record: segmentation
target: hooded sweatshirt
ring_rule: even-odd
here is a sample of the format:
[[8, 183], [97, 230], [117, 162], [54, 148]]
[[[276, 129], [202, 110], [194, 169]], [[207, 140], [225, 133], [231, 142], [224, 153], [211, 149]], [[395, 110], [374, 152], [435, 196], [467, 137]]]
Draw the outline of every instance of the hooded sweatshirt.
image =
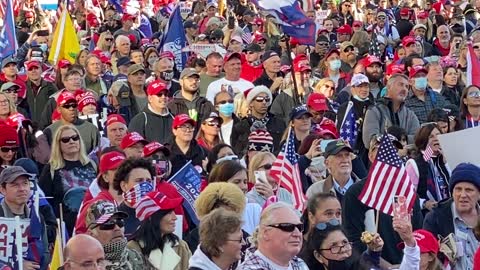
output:
[[197, 248], [192, 257], [190, 258], [189, 263], [189, 269], [213, 270], [222, 270], [200, 249], [202, 248]]

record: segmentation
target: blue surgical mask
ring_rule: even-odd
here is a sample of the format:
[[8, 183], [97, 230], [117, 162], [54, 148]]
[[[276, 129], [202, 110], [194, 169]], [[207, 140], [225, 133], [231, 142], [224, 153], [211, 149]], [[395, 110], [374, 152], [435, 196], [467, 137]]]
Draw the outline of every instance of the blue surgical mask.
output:
[[340, 69], [341, 65], [341, 61], [337, 59], [335, 60], [333, 60], [329, 61], [329, 65], [331, 70], [335, 70], [335, 71]]
[[48, 48], [48, 45], [46, 44], [41, 44], [39, 45], [41, 49], [43, 52], [47, 52]]
[[359, 101], [365, 101], [369, 99], [368, 95], [365, 99], [363, 99], [357, 95], [353, 95], [353, 98]]
[[423, 77], [419, 78], [415, 78], [415, 88], [419, 90], [425, 90], [427, 88], [428, 82], [426, 77]]
[[226, 117], [231, 117], [234, 111], [234, 104], [232, 103], [228, 103], [227, 101], [227, 103], [219, 105], [219, 113]]

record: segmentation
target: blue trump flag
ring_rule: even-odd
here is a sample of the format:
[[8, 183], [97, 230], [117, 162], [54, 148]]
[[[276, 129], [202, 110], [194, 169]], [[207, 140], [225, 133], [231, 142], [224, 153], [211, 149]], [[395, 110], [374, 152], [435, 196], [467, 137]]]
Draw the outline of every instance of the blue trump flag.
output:
[[252, 0], [256, 5], [276, 18], [278, 24], [280, 24], [284, 33], [299, 40], [300, 44], [311, 45], [315, 45], [316, 27], [315, 23], [312, 19], [308, 18], [300, 6], [297, 0]]
[[13, 8], [12, 4], [12, 0], [6, 0], [5, 14], [5, 18], [3, 27], [0, 31], [0, 59], [3, 59], [7, 57], [15, 54], [18, 48], [17, 39], [16, 37], [15, 26]]
[[191, 160], [185, 165], [174, 175], [170, 178], [168, 182], [175, 186], [178, 191], [184, 199], [183, 204], [184, 209], [186, 210], [190, 218], [194, 224], [198, 225], [199, 221], [194, 207], [194, 203], [200, 193], [201, 177], [199, 173], [191, 163]]
[[182, 49], [186, 47], [188, 42], [185, 34], [185, 30], [183, 26], [183, 21], [178, 3], [171, 16], [167, 25], [163, 39], [160, 47], [162, 52], [171, 51], [175, 56], [175, 63], [178, 70], [182, 71], [186, 64], [188, 56], [186, 52], [182, 52]]

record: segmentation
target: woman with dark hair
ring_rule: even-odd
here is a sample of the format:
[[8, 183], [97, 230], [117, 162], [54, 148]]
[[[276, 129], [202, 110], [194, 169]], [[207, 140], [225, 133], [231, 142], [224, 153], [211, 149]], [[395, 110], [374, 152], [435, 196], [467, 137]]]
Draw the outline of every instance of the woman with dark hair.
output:
[[174, 233], [176, 220], [177, 218], [174, 211], [182, 202], [183, 198], [169, 198], [163, 193], [156, 191], [152, 191], [142, 198], [136, 206], [136, 217], [141, 222], [139, 227], [134, 234], [131, 241], [130, 240], [127, 246], [141, 253], [144, 257], [145, 264], [149, 270], [181, 270], [188, 269], [188, 262], [191, 256], [191, 253], [185, 241], [181, 240]]
[[203, 119], [199, 130], [198, 131], [196, 138], [198, 144], [207, 150], [210, 151], [213, 147], [222, 142], [220, 134], [220, 128], [223, 122], [222, 118], [221, 118], [214, 112], [213, 112], [204, 119]]
[[460, 96], [462, 87], [460, 84], [461, 73], [458, 69], [452, 66], [443, 68], [443, 85], [442, 89], [440, 93], [447, 100], [452, 104], [458, 106], [460, 105]]
[[[209, 183], [220, 182], [225, 182], [234, 184], [240, 188], [245, 195], [248, 190], [248, 178], [247, 169], [241, 165], [239, 161], [225, 160], [214, 166], [210, 174], [208, 179]], [[244, 223], [242, 229], [246, 232], [251, 235], [255, 229], [258, 225], [261, 212], [261, 206], [254, 202], [247, 202], [246, 206], [243, 212], [243, 217]]]
[[438, 127], [442, 134], [448, 133], [450, 132], [449, 127], [449, 119], [447, 114], [443, 109], [439, 108], [434, 108], [429, 114], [427, 118], [428, 123], [429, 122], [435, 123]]
[[460, 105], [461, 119], [464, 124], [464, 128], [469, 128], [476, 127], [480, 125], [480, 88], [476, 86], [472, 85], [465, 88], [462, 93], [460, 101]]
[[[303, 214], [304, 232], [304, 240], [307, 241], [316, 224], [328, 222], [330, 220], [337, 219], [341, 225], [342, 217], [342, 210], [341, 205], [338, 199], [335, 194], [329, 193], [317, 193], [315, 194], [310, 194], [310, 197], [308, 198], [307, 205], [306, 209]], [[306, 241], [303, 246], [304, 248], [307, 246]]]
[[189, 270], [225, 270], [232, 269], [232, 265], [241, 260], [242, 248], [245, 243], [242, 234], [241, 226], [242, 222], [241, 216], [234, 212], [221, 208], [212, 211], [201, 219], [199, 231], [200, 237], [200, 245], [195, 251], [189, 263]]
[[418, 130], [415, 139], [415, 146], [420, 154], [414, 159], [407, 160], [406, 169], [413, 183], [416, 187], [417, 193], [420, 199], [420, 205], [425, 211], [429, 211], [436, 207], [439, 201], [450, 197], [448, 184], [450, 179], [451, 171], [447, 164], [443, 155], [439, 141], [437, 136], [442, 134], [436, 123], [426, 123]]
[[[294, 132], [293, 133], [295, 137], [294, 139], [295, 145], [295, 152], [297, 152], [299, 148], [301, 143], [310, 133], [312, 123], [311, 120], [313, 116], [309, 111], [305, 105], [304, 105], [293, 108], [289, 115], [290, 120], [288, 124]], [[282, 146], [286, 142], [290, 133], [290, 128], [286, 128], [284, 132], [282, 139]]]
[[7, 125], [0, 125], [2, 131], [0, 134], [0, 166], [12, 166], [15, 161], [17, 157], [17, 153], [19, 149], [19, 144], [18, 133], [14, 128]]
[[[320, 154], [315, 156], [311, 156], [309, 160], [307, 157], [307, 162], [306, 166], [308, 166], [304, 171], [304, 176], [301, 171], [301, 177], [310, 178], [304, 183], [314, 183], [319, 181], [325, 179], [326, 176], [325, 157]], [[311, 152], [312, 145], [316, 145], [324, 137], [320, 134], [309, 134], [301, 143], [297, 153], [300, 155], [307, 155], [307, 153]]]
[[239, 160], [238, 156], [234, 154], [233, 148], [229, 145], [224, 143], [220, 143], [213, 147], [210, 151], [208, 155], [208, 162], [206, 168], [207, 172], [210, 173], [214, 165], [221, 162], [225, 160]]
[[144, 57], [145, 61], [144, 62], [144, 66], [146, 70], [146, 73], [147, 77], [150, 76], [154, 68], [153, 67], [154, 63], [159, 60], [159, 55], [155, 47], [150, 47], [146, 49], [144, 53]]
[[156, 175], [155, 170], [150, 160], [142, 158], [128, 158], [118, 167], [113, 180], [113, 187], [117, 192], [117, 193], [123, 197], [123, 202], [118, 206], [118, 210], [125, 212], [130, 216], [126, 219], [125, 226], [125, 235], [128, 237], [135, 232], [140, 222], [135, 215], [135, 204], [149, 192], [153, 191], [153, 177]]
[[373, 269], [380, 269], [380, 257], [384, 242], [378, 233], [371, 234], [372, 238], [367, 245], [368, 248], [361, 256], [353, 255], [352, 243], [348, 240], [343, 231], [338, 220], [334, 219], [324, 223], [318, 223], [312, 229], [307, 241], [307, 247], [301, 253], [299, 257], [303, 259], [310, 269], [323, 270], [333, 270], [340, 269], [344, 270]]
[[340, 26], [347, 24], [350, 26], [352, 26], [354, 19], [353, 15], [352, 14], [352, 2], [347, 0], [343, 1], [340, 1], [339, 7], [338, 8], [339, 12], [338, 13], [334, 18], [338, 21]]

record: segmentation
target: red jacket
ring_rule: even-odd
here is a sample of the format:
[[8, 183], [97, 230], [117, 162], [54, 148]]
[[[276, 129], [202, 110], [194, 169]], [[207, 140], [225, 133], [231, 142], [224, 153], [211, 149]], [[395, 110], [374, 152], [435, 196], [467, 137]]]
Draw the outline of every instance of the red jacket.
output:
[[243, 61], [242, 65], [242, 69], [240, 77], [248, 81], [252, 82], [259, 78], [262, 75], [263, 71], [263, 65], [254, 66], [250, 65], [247, 61]]
[[[21, 98], [25, 98], [26, 96], [26, 86], [25, 82], [27, 79], [26, 75], [17, 75], [15, 79], [15, 80], [12, 81], [20, 86], [20, 88], [18, 92], [18, 97]], [[9, 82], [3, 73], [1, 74], [0, 75], [0, 85], [5, 84], [3, 83]]]
[[433, 43], [435, 47], [436, 47], [439, 52], [441, 56], [445, 56], [449, 55], [450, 51], [450, 46], [446, 47], [448, 48], [443, 48], [441, 44], [439, 43], [439, 39], [435, 39], [434, 43]]

